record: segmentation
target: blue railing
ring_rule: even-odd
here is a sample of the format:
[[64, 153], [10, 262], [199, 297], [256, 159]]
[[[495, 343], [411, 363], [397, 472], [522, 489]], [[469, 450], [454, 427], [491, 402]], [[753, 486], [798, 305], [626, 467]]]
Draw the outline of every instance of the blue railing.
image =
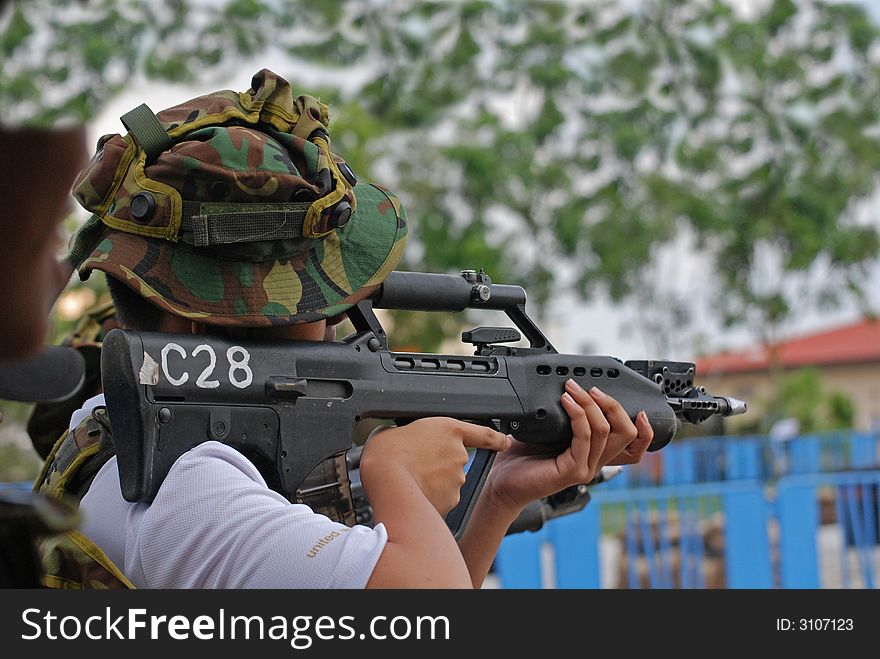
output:
[[[776, 489], [776, 513], [779, 521], [781, 580], [781, 587], [800, 588], [834, 587], [839, 588], [861, 587], [877, 588], [880, 565], [880, 547], [878, 543], [880, 471], [794, 475], [781, 479]], [[828, 512], [823, 512], [820, 503], [823, 498], [833, 509], [834, 530], [829, 528]], [[835, 534], [823, 533], [824, 527]]]
[[880, 467], [880, 439], [876, 433], [848, 431], [811, 434], [785, 441], [774, 440], [766, 436], [738, 437], [734, 436], [701, 438], [678, 441], [655, 453], [647, 454], [641, 463], [628, 468], [607, 486], [613, 489], [746, 479], [772, 480], [788, 474], [856, 470]]
[[[700, 588], [711, 586], [762, 588], [772, 586], [770, 555], [766, 530], [768, 513], [762, 483], [754, 481], [732, 481], [728, 482], [628, 490], [594, 490], [592, 501], [582, 512], [549, 522], [541, 531], [507, 537], [495, 563], [503, 587], [522, 588], [558, 587], [593, 588], [601, 587]], [[603, 584], [600, 567], [600, 536], [616, 544], [617, 568], [605, 566], [613, 573]], [[722, 514], [724, 521], [718, 547], [707, 541], [707, 531]], [[717, 560], [716, 552], [723, 552], [725, 560]]]
[[[536, 533], [525, 533], [505, 539], [495, 565], [502, 587], [625, 588], [880, 588], [880, 473], [876, 434], [840, 433], [803, 437], [775, 444], [763, 438], [697, 440], [668, 447], [651, 458], [656, 464], [640, 465], [635, 475], [619, 477], [593, 489], [593, 500], [582, 512], [555, 520]], [[632, 487], [635, 481], [649, 486]]]

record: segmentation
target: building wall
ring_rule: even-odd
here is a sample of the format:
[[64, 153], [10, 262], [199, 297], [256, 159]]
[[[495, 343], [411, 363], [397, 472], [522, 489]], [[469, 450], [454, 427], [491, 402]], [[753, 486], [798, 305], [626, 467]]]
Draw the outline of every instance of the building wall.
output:
[[[856, 406], [856, 427], [863, 430], [880, 427], [880, 363], [841, 365], [816, 367], [822, 374], [823, 389], [827, 391], [838, 391], [848, 396]], [[750, 405], [750, 409], [757, 410], [763, 407], [771, 395], [770, 377], [768, 372], [753, 372], [721, 375], [698, 376], [698, 381], [706, 386], [709, 391], [716, 395], [728, 395], [743, 399]], [[729, 428], [734, 431], [738, 424], [748, 421], [749, 414], [737, 419], [730, 419]]]

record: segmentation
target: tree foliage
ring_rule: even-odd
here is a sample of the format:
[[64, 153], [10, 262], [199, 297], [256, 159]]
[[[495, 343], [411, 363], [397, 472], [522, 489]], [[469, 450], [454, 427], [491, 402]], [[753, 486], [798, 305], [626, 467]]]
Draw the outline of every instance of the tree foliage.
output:
[[773, 421], [789, 418], [797, 419], [800, 431], [806, 433], [822, 430], [853, 428], [855, 418], [855, 406], [852, 400], [842, 392], [826, 390], [822, 385], [822, 374], [818, 369], [804, 368], [788, 374], [782, 379], [778, 409], [768, 408], [764, 421], [766, 425], [765, 430], [769, 428]]
[[[635, 299], [658, 319], [656, 332], [689, 322], [687, 311], [698, 294], [709, 297], [716, 318], [730, 324], [748, 322], [765, 332], [806, 306], [832, 305], [863, 292], [861, 278], [880, 250], [877, 224], [860, 220], [857, 205], [875, 190], [880, 162], [880, 46], [877, 29], [859, 6], [817, 1], [768, 0], [747, 13], [722, 0], [658, 0], [637, 2], [391, 1], [360, 2], [341, 0], [273, 2], [269, 0], [121, 2], [14, 2], [1, 23], [0, 105], [11, 119], [46, 125], [64, 117], [85, 120], [132, 78], [206, 83], [242, 59], [270, 51], [287, 55], [290, 69], [277, 71], [296, 84], [305, 67], [329, 71], [322, 97], [332, 103], [334, 143], [362, 177], [382, 179], [402, 195], [414, 230], [408, 265], [438, 271], [483, 267], [496, 279], [526, 284], [532, 299], [542, 305], [561, 288], [575, 288], [584, 299], [602, 290], [616, 301]], [[658, 268], [658, 253], [684, 237], [707, 265], [698, 277], [684, 282], [678, 268]]]

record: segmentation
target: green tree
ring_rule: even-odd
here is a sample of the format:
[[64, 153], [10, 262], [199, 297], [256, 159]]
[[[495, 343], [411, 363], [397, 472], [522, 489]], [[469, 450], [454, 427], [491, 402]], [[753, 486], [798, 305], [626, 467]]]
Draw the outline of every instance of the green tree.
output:
[[821, 373], [818, 369], [804, 368], [785, 375], [782, 382], [779, 408], [765, 413], [765, 425], [769, 428], [773, 421], [784, 418], [794, 418], [799, 421], [801, 433], [853, 427], [855, 416], [855, 407], [851, 399], [840, 392], [823, 389]]
[[[255, 60], [268, 50], [290, 56], [289, 70], [278, 70], [296, 85], [303, 71], [320, 67], [328, 73], [322, 95], [335, 114], [334, 141], [362, 177], [379, 177], [400, 192], [411, 216], [413, 243], [407, 265], [439, 271], [484, 267], [495, 279], [523, 283], [540, 309], [560, 289], [576, 289], [583, 298], [605, 291], [614, 301], [635, 300], [650, 332], [667, 342], [698, 322], [691, 309], [702, 302], [714, 321], [748, 325], [761, 340], [772, 343], [785, 322], [801, 310], [863, 296], [862, 277], [880, 250], [876, 225], [859, 220], [857, 205], [875, 190], [880, 162], [878, 32], [860, 7], [835, 2], [775, 0], [747, 12], [724, 0], [658, 0], [626, 4], [605, 0], [584, 2], [440, 1], [397, 0], [393, 2], [229, 0], [212, 4], [193, 0], [53, 2], [12, 3], [0, 35], [0, 106], [11, 119], [47, 124], [65, 118], [85, 119], [133, 78], [208, 83], [244, 57]], [[686, 276], [684, 250], [699, 254], [701, 270]], [[677, 256], [670, 267], [660, 257], [671, 250]]]
[[[392, 22], [403, 26], [381, 41], [388, 70], [357, 99], [399, 133], [384, 171], [395, 172], [410, 201], [417, 236], [428, 247], [416, 257], [429, 268], [450, 269], [473, 257], [499, 278], [523, 280], [539, 303], [546, 301], [556, 286], [573, 286], [585, 297], [604, 289], [617, 302], [632, 297], [670, 333], [688, 321], [687, 309], [701, 293], [713, 301], [712, 310], [727, 324], [747, 323], [765, 342], [799, 309], [839, 303], [843, 295], [861, 296], [861, 278], [878, 253], [877, 226], [859, 223], [853, 208], [875, 190], [880, 154], [876, 123], [878, 118], [877, 31], [858, 7], [811, 2], [773, 1], [763, 13], [743, 17], [724, 2], [657, 2], [630, 12], [613, 3], [399, 3], [400, 12], [369, 17], [388, 29]], [[685, 236], [707, 264], [703, 275], [682, 282], [678, 268], [657, 269], [657, 253]]]

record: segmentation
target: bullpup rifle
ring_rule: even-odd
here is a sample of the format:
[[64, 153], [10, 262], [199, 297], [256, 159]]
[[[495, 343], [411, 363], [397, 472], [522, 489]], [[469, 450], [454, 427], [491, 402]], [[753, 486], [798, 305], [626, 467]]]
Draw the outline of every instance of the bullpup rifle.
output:
[[[369, 419], [390, 420], [398, 424], [429, 416], [445, 416], [488, 425], [526, 442], [565, 448], [572, 440], [570, 421], [559, 401], [566, 380], [572, 378], [587, 390], [594, 386], [618, 400], [632, 418], [644, 409], [654, 431], [651, 452], [670, 443], [682, 423], [700, 423], [713, 415], [728, 416], [745, 412], [745, 403], [734, 398], [713, 396], [697, 383], [693, 363], [648, 360], [623, 362], [610, 356], [560, 354], [525, 312], [526, 293], [521, 286], [494, 284], [484, 272], [464, 271], [459, 275], [393, 272], [373, 295], [347, 310], [355, 331], [339, 342], [256, 341], [227, 336], [182, 335], [114, 330], [105, 337], [102, 354], [102, 376], [124, 497], [131, 502], [151, 502], [177, 457], [202, 442], [213, 440], [230, 445], [252, 460], [273, 490], [349, 524], [354, 523], [358, 511], [352, 500], [346, 459], [357, 425]], [[514, 327], [478, 327], [462, 333], [462, 340], [475, 346], [473, 356], [390, 351], [387, 336], [373, 309], [455, 312], [470, 308], [503, 311]], [[457, 537], [462, 533], [496, 454], [481, 449], [473, 456], [458, 506], [447, 515], [446, 522]], [[529, 346], [507, 346], [524, 338]]]

